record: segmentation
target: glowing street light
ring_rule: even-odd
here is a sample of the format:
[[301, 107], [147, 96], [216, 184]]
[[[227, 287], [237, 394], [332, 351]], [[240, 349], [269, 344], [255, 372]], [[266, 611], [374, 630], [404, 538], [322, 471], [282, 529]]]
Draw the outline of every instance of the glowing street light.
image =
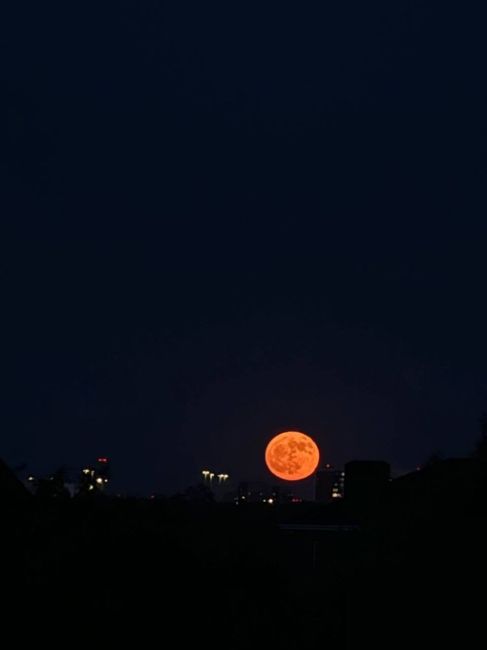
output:
[[209, 485], [209, 487], [213, 489], [213, 481], [215, 477], [218, 479], [218, 485], [219, 487], [223, 484], [229, 479], [229, 475], [226, 473], [216, 473], [212, 471], [208, 470], [203, 470], [201, 473], [203, 477], [204, 483]]

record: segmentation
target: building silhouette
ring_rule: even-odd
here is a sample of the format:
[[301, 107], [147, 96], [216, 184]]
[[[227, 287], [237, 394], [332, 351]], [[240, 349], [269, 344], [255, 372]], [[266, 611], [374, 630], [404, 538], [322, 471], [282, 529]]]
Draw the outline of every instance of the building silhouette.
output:
[[291, 494], [284, 493], [279, 486], [269, 484], [265, 482], [257, 481], [244, 481], [239, 483], [235, 502], [240, 504], [251, 503], [264, 503], [273, 504], [285, 502], [290, 502], [292, 498]]
[[326, 465], [325, 468], [318, 470], [315, 475], [315, 501], [321, 503], [329, 503], [344, 496], [344, 479], [345, 473], [341, 470], [337, 470], [330, 465]]
[[349, 461], [345, 466], [345, 474], [344, 495], [347, 502], [353, 507], [359, 508], [373, 506], [379, 502], [384, 496], [390, 481], [390, 464], [384, 461], [363, 460], [359, 461]]

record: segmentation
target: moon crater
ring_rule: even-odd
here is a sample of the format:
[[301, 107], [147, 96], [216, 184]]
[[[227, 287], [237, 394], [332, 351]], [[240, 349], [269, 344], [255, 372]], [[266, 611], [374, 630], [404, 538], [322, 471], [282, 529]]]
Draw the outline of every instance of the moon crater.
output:
[[265, 453], [265, 459], [268, 469], [276, 476], [282, 479], [290, 481], [300, 480], [306, 478], [314, 473], [319, 462], [319, 450], [317, 445], [310, 437], [303, 433], [292, 431], [288, 431], [277, 435], [271, 440], [267, 446]]

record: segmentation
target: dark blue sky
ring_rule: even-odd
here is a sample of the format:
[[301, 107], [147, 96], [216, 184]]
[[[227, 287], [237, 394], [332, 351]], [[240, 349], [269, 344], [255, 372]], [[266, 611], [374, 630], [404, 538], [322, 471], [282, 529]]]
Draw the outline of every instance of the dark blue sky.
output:
[[353, 458], [385, 458], [400, 470], [415, 466], [437, 449], [448, 455], [468, 453], [477, 435], [477, 419], [487, 400], [485, 295], [487, 95], [485, 17], [480, 9], [437, 7], [431, 2], [336, 3], [315, 8], [284, 4], [127, 1], [78, 4], [17, 2], [1, 8], [1, 118], [2, 246], [0, 266], [2, 289], [2, 391], [0, 455], [13, 464], [25, 461], [35, 471], [82, 464], [101, 454], [112, 457], [117, 485], [129, 491], [175, 490], [191, 483], [205, 464], [239, 477], [265, 477], [262, 452], [270, 435], [287, 428], [300, 428], [316, 438], [325, 459], [337, 464]]

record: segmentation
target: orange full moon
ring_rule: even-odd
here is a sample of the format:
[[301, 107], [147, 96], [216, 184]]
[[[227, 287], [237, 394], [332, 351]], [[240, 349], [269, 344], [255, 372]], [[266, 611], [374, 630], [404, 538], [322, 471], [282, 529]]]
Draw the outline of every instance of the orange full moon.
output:
[[300, 480], [308, 477], [314, 473], [319, 462], [319, 451], [318, 447], [312, 438], [303, 433], [294, 431], [288, 431], [279, 434], [272, 438], [268, 444], [265, 451], [265, 459], [268, 469], [276, 476], [282, 479], [290, 481]]

